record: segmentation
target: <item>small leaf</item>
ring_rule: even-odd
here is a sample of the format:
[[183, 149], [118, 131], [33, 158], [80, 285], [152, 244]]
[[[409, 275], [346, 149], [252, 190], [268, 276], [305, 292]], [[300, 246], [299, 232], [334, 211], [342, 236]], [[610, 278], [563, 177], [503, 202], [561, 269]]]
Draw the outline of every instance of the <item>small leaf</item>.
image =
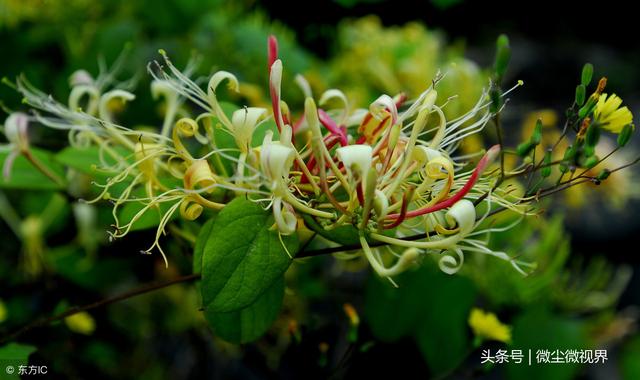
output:
[[224, 313], [212, 311], [210, 307], [205, 310], [205, 317], [212, 327], [217, 336], [231, 343], [247, 343], [255, 340], [262, 336], [269, 328], [277, 317], [281, 308], [284, 295], [284, 278], [280, 277], [261, 295], [250, 305], [242, 309]]
[[229, 312], [243, 309], [251, 304], [283, 274], [292, 262], [287, 251], [292, 255], [296, 254], [299, 246], [297, 235], [283, 236], [281, 242], [277, 231], [272, 231], [273, 220], [270, 213], [257, 204], [243, 198], [236, 198], [226, 206], [218, 215], [205, 246], [202, 264], [202, 287], [201, 291], [204, 305], [213, 312]]

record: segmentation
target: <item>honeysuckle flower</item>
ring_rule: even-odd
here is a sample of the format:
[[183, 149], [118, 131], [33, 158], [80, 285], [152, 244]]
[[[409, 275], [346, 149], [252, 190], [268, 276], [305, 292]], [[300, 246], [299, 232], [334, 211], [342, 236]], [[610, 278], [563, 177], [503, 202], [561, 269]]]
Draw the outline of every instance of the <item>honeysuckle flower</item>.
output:
[[595, 120], [604, 128], [614, 133], [620, 133], [621, 131], [626, 125], [633, 124], [633, 115], [627, 106], [621, 107], [622, 103], [622, 99], [615, 94], [608, 95], [604, 93], [600, 95], [594, 111]]
[[510, 344], [512, 339], [511, 328], [498, 320], [497, 316], [493, 313], [484, 311], [477, 308], [473, 308], [469, 316], [468, 322], [475, 336], [481, 339], [490, 340], [494, 340]]
[[[437, 254], [440, 269], [452, 275], [462, 267], [465, 253], [487, 254], [509, 262], [519, 272], [526, 265], [502, 252], [493, 251], [477, 236], [495, 231], [482, 225], [494, 204], [523, 213], [507, 187], [497, 186], [498, 172], [493, 165], [502, 148], [497, 146], [456, 157], [456, 151], [461, 141], [482, 131], [493, 115], [488, 94], [484, 92], [473, 107], [449, 120], [443, 109], [452, 99], [440, 99], [438, 85], [443, 76], [439, 74], [417, 98], [410, 100], [402, 94], [383, 94], [370, 104], [355, 109], [346, 95], [336, 88], [324, 92], [317, 103], [303, 77], [297, 79], [305, 96], [304, 112], [293, 110], [280, 98], [284, 63], [278, 58], [276, 40], [270, 37], [268, 45], [269, 93], [271, 97], [271, 112], [259, 107], [238, 107], [228, 115], [221, 105], [219, 88], [225, 82], [231, 91], [239, 91], [240, 82], [229, 71], [218, 71], [208, 79], [206, 90], [189, 77], [193, 67], [178, 70], [161, 50], [164, 62], [150, 65], [149, 71], [154, 79], [151, 90], [155, 98], [162, 95], [166, 104], [164, 121], [159, 133], [131, 129], [117, 124], [112, 104], [134, 100], [134, 94], [122, 87], [113, 87], [114, 81], [77, 74], [68, 106], [57, 102], [21, 80], [17, 86], [31, 106], [39, 110], [35, 120], [50, 127], [69, 130], [70, 141], [77, 148], [98, 147], [101, 154], [97, 169], [109, 175], [99, 195], [89, 202], [112, 201], [115, 223], [111, 238], [124, 237], [146, 212], [155, 212], [160, 217], [154, 242], [144, 253], [157, 249], [167, 259], [158, 241], [174, 216], [190, 221], [199, 218], [206, 208], [215, 211], [225, 208], [225, 201], [235, 196], [246, 197], [273, 212], [273, 228], [283, 235], [298, 233], [304, 220], [310, 218], [330, 235], [334, 229], [350, 225], [365, 257], [379, 275], [388, 278], [400, 274], [430, 254]], [[257, 127], [272, 117], [278, 130], [267, 130], [261, 142], [255, 136]], [[138, 211], [128, 220], [121, 220], [121, 207], [132, 202], [139, 205]], [[217, 141], [216, 134], [221, 131], [233, 137], [229, 142]], [[482, 203], [486, 211], [478, 216], [474, 202]]]
[[245, 108], [234, 111], [231, 122], [233, 128], [232, 132], [235, 140], [242, 153], [246, 153], [250, 148], [252, 136], [255, 129], [259, 124], [260, 119], [266, 114], [267, 110], [263, 108], [253, 107], [247, 107]]
[[[611, 205], [613, 209], [621, 210], [629, 201], [640, 198], [640, 178], [632, 171], [617, 171], [608, 175], [606, 179], [597, 184], [590, 183], [585, 186], [575, 186], [570, 188], [563, 194], [563, 198], [567, 206], [574, 208], [582, 208], [590, 204], [597, 199], [607, 199], [606, 205]], [[593, 168], [585, 170], [585, 175], [595, 178], [605, 170], [609, 171], [614, 168], [624, 165], [633, 160], [633, 154], [628, 154], [632, 152], [621, 151], [609, 156], [606, 162]], [[600, 157], [604, 157], [615, 150], [615, 142], [607, 137], [602, 137], [595, 149], [595, 154]]]

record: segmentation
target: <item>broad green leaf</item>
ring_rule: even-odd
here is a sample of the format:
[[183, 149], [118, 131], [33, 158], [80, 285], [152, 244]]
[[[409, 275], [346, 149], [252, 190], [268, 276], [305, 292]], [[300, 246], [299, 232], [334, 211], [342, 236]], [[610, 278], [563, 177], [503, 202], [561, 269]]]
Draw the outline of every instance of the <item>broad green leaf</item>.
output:
[[201, 273], [202, 269], [202, 260], [205, 247], [207, 241], [212, 232], [215, 221], [217, 215], [215, 215], [207, 221], [201, 228], [198, 234], [194, 248], [193, 259], [193, 273]]
[[[95, 146], [90, 146], [86, 148], [66, 147], [55, 155], [55, 160], [60, 163], [66, 166], [92, 176], [104, 176], [104, 174], [98, 172], [95, 168], [101, 165], [100, 154], [99, 148]], [[103, 157], [109, 165], [116, 164], [116, 160], [107, 154], [103, 152]], [[114, 150], [118, 153], [125, 157], [130, 154], [124, 148], [114, 148]]]
[[400, 288], [395, 288], [385, 280], [372, 275], [366, 290], [364, 314], [375, 337], [383, 341], [392, 342], [405, 337], [414, 337], [429, 367], [434, 374], [443, 373], [457, 366], [463, 358], [469, 344], [467, 320], [472, 305], [475, 299], [475, 290], [471, 281], [463, 277], [446, 275], [432, 266], [426, 265], [417, 270], [405, 273], [395, 279]]
[[[20, 155], [15, 160], [11, 169], [9, 179], [5, 178], [0, 172], [0, 188], [24, 189], [45, 190], [55, 190], [62, 189], [63, 186], [55, 182], [36, 168], [24, 156]], [[65, 179], [64, 170], [60, 165], [53, 161], [50, 153], [46, 151], [35, 148], [31, 148], [31, 152], [40, 163], [48, 170], [60, 178]], [[0, 168], [2, 168], [9, 152], [0, 152]]]
[[621, 352], [620, 364], [623, 380], [631, 380], [640, 379], [640, 360], [637, 359], [640, 358], [640, 335], [636, 334], [632, 339], [623, 346]]
[[255, 340], [261, 337], [269, 328], [277, 317], [281, 309], [285, 286], [283, 277], [280, 277], [261, 295], [250, 305], [242, 309], [224, 313], [212, 311], [210, 308], [205, 309], [205, 317], [212, 327], [215, 334], [226, 341], [233, 343], [247, 343]]
[[554, 315], [548, 311], [541, 308], [527, 310], [513, 322], [513, 346], [522, 349], [525, 354], [530, 348], [532, 357], [532, 365], [528, 366], [520, 364], [510, 363], [505, 365], [507, 379], [521, 379], [525, 378], [567, 380], [575, 378], [579, 369], [579, 364], [575, 363], [554, 364], [542, 363], [536, 363], [537, 350], [548, 350], [552, 352], [556, 350], [577, 350], [590, 348], [587, 341], [584, 323], [578, 320]]
[[428, 287], [422, 289], [422, 302], [429, 310], [421, 316], [416, 337], [417, 343], [432, 373], [437, 374], [443, 374], [457, 367], [464, 359], [466, 354], [470, 349], [470, 342], [467, 324], [469, 314], [475, 300], [475, 290], [472, 282], [465, 277], [448, 275], [438, 271], [434, 276]]
[[370, 275], [365, 294], [364, 314], [374, 336], [378, 339], [385, 342], [394, 342], [406, 336], [410, 336], [417, 326], [419, 317], [426, 311], [420, 290], [420, 271], [406, 272], [394, 279], [400, 287], [395, 288], [390, 282], [374, 274]]
[[270, 230], [273, 222], [270, 212], [265, 210], [259, 205], [243, 198], [236, 198], [226, 206], [218, 215], [205, 246], [202, 264], [202, 293], [204, 305], [213, 312], [229, 312], [245, 308], [251, 304], [283, 274], [292, 262], [287, 251], [292, 255], [296, 254], [299, 246], [297, 235], [284, 236], [280, 239], [277, 231]]
[[36, 351], [36, 347], [28, 345], [14, 343], [10, 343], [0, 347], [0, 379], [19, 379], [20, 377], [18, 374], [20, 366], [28, 365], [28, 361], [29, 355]]
[[[202, 273], [202, 263], [205, 246], [208, 239], [212, 232], [215, 221], [217, 214], [214, 214], [201, 228], [198, 234], [194, 248], [193, 255], [193, 264], [192, 262], [193, 273]], [[197, 292], [200, 304], [202, 304], [202, 295], [200, 281], [195, 282], [195, 288]]]

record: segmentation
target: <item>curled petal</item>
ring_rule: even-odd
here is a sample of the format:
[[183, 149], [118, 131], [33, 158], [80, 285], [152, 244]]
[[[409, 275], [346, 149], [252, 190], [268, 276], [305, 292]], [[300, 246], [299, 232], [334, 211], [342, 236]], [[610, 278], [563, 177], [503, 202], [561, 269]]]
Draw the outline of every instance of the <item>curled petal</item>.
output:
[[372, 115], [378, 119], [383, 120], [387, 115], [391, 114], [392, 125], [396, 124], [398, 117], [398, 113], [396, 105], [393, 99], [389, 96], [385, 94], [386, 95], [382, 95], [371, 104], [369, 109]]
[[181, 202], [179, 209], [181, 215], [184, 219], [189, 220], [194, 220], [198, 218], [202, 213], [203, 209], [202, 205], [198, 204], [192, 198], [188, 197]]
[[348, 100], [345, 94], [341, 91], [337, 89], [329, 89], [322, 94], [319, 101], [319, 105], [324, 106], [330, 99], [336, 99], [340, 101], [343, 105], [343, 111], [339, 121], [341, 125], [345, 123], [349, 113], [349, 105]]
[[68, 101], [68, 106], [71, 111], [76, 111], [80, 109], [80, 101], [84, 96], [88, 96], [89, 98], [86, 111], [85, 112], [90, 115], [94, 115], [98, 108], [98, 103], [100, 98], [100, 94], [97, 88], [91, 85], [78, 85], [74, 86], [70, 93]]
[[184, 180], [184, 184], [185, 188], [190, 189], [194, 189], [198, 185], [204, 188], [212, 187], [217, 183], [207, 161], [203, 159], [193, 161], [185, 173]]
[[236, 76], [229, 72], [225, 71], [217, 71], [210, 79], [207, 88], [208, 96], [214, 95], [218, 87], [223, 81], [228, 80], [228, 88], [234, 91], [238, 91], [239, 87], [239, 83]]
[[197, 132], [198, 128], [196, 121], [190, 118], [180, 118], [176, 123], [175, 128], [176, 133], [180, 133], [178, 134], [185, 137], [190, 137], [194, 136]]
[[472, 202], [468, 200], [464, 199], [454, 204], [445, 215], [445, 218], [452, 227], [457, 225], [460, 230], [460, 234], [465, 235], [469, 234], [473, 230], [476, 217], [476, 211]]
[[419, 165], [419, 167], [423, 167], [430, 161], [438, 157], [441, 157], [442, 155], [438, 150], [419, 145], [415, 147], [412, 153], [413, 158]]
[[452, 255], [446, 255], [442, 256], [438, 262], [439, 267], [444, 273], [452, 275], [458, 272], [462, 266], [464, 262], [464, 255], [461, 249], [455, 248], [453, 251], [457, 257], [457, 258]]
[[350, 178], [355, 180], [360, 179], [365, 180], [365, 174], [369, 172], [372, 164], [372, 149], [370, 145], [351, 145], [338, 148], [336, 152], [338, 157], [343, 163]]
[[267, 109], [255, 107], [247, 107], [235, 111], [232, 116], [233, 135], [238, 146], [241, 150], [246, 150], [249, 146], [255, 129], [259, 123], [260, 120], [266, 112]]
[[113, 100], [120, 99], [122, 103], [135, 99], [135, 95], [127, 91], [121, 90], [113, 90], [106, 93], [100, 98], [99, 109], [99, 114], [100, 118], [108, 122], [112, 121], [112, 116], [111, 112], [109, 108], [110, 104]]
[[226, 71], [217, 71], [210, 79], [207, 88], [207, 94], [208, 100], [213, 111], [216, 116], [226, 128], [232, 129], [231, 123], [219, 104], [216, 93], [216, 90], [223, 81], [228, 80], [228, 85], [229, 89], [237, 92], [239, 89], [239, 83], [236, 77], [232, 74]]

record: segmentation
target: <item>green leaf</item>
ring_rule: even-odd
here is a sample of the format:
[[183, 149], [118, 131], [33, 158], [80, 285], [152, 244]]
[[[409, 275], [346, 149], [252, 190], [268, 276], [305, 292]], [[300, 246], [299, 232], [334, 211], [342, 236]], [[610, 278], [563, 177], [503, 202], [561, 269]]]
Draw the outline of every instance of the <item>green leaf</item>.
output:
[[622, 377], [625, 380], [640, 379], [640, 360], [637, 359], [640, 357], [640, 335], [636, 335], [622, 347], [620, 357], [621, 355], [620, 362]]
[[[96, 146], [92, 146], [85, 148], [69, 147], [65, 148], [56, 154], [54, 160], [68, 167], [92, 176], [96, 176], [97, 174], [101, 177], [106, 175], [97, 172], [96, 167], [101, 165], [100, 154], [100, 149]], [[107, 164], [112, 165], [116, 163], [116, 160], [112, 158], [107, 154], [103, 152], [103, 156]], [[125, 149], [116, 147], [114, 149], [120, 154], [125, 157], [129, 154]]]
[[[9, 178], [7, 180], [0, 172], [0, 188], [26, 189], [43, 190], [56, 190], [64, 188], [52, 180], [33, 166], [24, 156], [20, 155], [15, 160], [11, 169]], [[37, 160], [50, 171], [62, 179], [65, 178], [63, 168], [52, 160], [52, 156], [49, 152], [35, 148], [30, 149]], [[0, 168], [2, 168], [6, 159], [9, 154], [8, 152], [0, 152]]]
[[438, 272], [430, 288], [423, 293], [423, 303], [429, 306], [430, 310], [421, 317], [416, 336], [417, 343], [431, 371], [438, 374], [445, 373], [459, 366], [464, 359], [466, 354], [470, 349], [470, 340], [468, 335], [467, 322], [469, 314], [475, 300], [475, 290], [471, 281], [461, 276], [451, 276]]
[[253, 341], [259, 338], [267, 331], [279, 314], [283, 302], [285, 284], [284, 277], [280, 277], [261, 295], [250, 305], [242, 309], [234, 311], [222, 313], [213, 311], [209, 308], [205, 309], [205, 317], [212, 327], [216, 335], [225, 340], [232, 343], [245, 343]]
[[[36, 351], [36, 347], [28, 345], [14, 343], [10, 343], [0, 347], [0, 374], [2, 379], [19, 379], [18, 370], [19, 366], [28, 364], [28, 359], [29, 355]], [[13, 369], [13, 373], [9, 373], [9, 368]]]
[[576, 363], [567, 363], [555, 365], [544, 363], [537, 364], [535, 359], [537, 350], [548, 350], [552, 352], [556, 350], [581, 349], [588, 348], [583, 323], [577, 320], [554, 315], [541, 308], [528, 310], [514, 321], [513, 328], [513, 346], [526, 352], [530, 349], [533, 358], [531, 366], [509, 363], [505, 366], [508, 379], [521, 379], [525, 378], [540, 379], [568, 380], [576, 377], [580, 365]]
[[382, 279], [372, 276], [366, 290], [364, 314], [374, 336], [382, 341], [393, 342], [405, 337], [414, 337], [429, 367], [434, 374], [443, 373], [457, 366], [463, 359], [469, 345], [467, 319], [475, 298], [475, 289], [471, 281], [463, 277], [446, 275], [433, 266], [426, 265], [415, 271], [407, 272], [395, 279], [400, 287], [396, 289]]
[[297, 235], [282, 236], [282, 244], [277, 232], [270, 229], [273, 224], [271, 213], [265, 210], [259, 205], [243, 198], [236, 198], [219, 213], [205, 246], [202, 264], [202, 293], [204, 306], [214, 312], [229, 312], [242, 309], [250, 305], [284, 273], [292, 261], [286, 251], [294, 256], [299, 246]]
[[202, 269], [202, 260], [205, 247], [207, 241], [212, 232], [215, 221], [217, 215], [214, 215], [202, 226], [196, 240], [194, 248], [193, 261], [193, 273], [201, 273]]

